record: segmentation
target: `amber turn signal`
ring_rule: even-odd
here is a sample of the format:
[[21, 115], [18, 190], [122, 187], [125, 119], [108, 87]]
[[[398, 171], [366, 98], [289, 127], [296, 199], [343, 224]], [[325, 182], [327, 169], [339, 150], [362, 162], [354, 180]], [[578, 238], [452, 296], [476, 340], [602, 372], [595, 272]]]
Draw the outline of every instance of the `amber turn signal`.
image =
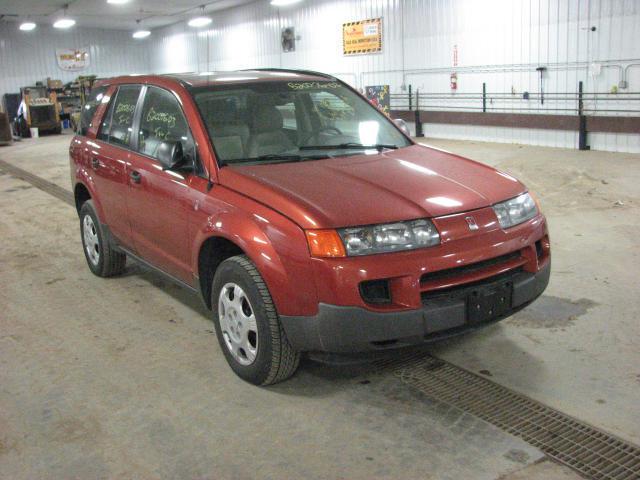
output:
[[307, 230], [305, 231], [311, 255], [315, 257], [345, 257], [346, 253], [341, 238], [335, 230]]

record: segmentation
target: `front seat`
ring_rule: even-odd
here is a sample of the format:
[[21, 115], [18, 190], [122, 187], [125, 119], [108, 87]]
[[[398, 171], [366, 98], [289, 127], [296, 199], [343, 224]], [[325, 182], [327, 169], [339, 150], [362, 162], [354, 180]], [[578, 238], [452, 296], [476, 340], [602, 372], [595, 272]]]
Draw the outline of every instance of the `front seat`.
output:
[[263, 155], [283, 153], [296, 147], [292, 140], [283, 132], [283, 117], [280, 111], [274, 105], [259, 105], [254, 113], [251, 135], [248, 141], [247, 148], [247, 153], [249, 157], [257, 157]]
[[209, 133], [216, 152], [219, 156], [227, 162], [232, 162], [246, 157], [245, 150], [245, 146], [249, 137], [249, 129], [247, 125], [239, 120], [237, 110], [235, 106], [231, 101], [225, 100], [216, 100], [205, 105], [204, 109], [206, 118], [208, 119]]

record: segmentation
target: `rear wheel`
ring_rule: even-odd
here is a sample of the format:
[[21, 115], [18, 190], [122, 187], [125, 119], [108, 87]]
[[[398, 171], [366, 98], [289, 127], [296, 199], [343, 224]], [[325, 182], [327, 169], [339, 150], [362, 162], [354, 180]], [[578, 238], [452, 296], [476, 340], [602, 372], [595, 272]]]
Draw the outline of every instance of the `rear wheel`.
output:
[[82, 206], [80, 210], [80, 225], [83, 248], [88, 265], [91, 271], [96, 275], [102, 277], [107, 277], [117, 275], [123, 272], [126, 262], [126, 255], [113, 247], [107, 240], [97, 216], [92, 200], [87, 200]]
[[215, 273], [212, 289], [212, 306], [217, 337], [227, 361], [236, 374], [245, 380], [256, 385], [268, 385], [284, 381], [294, 374], [298, 366], [300, 354], [291, 347], [279, 320], [273, 301], [264, 281], [253, 263], [244, 254], [227, 259], [221, 263]]

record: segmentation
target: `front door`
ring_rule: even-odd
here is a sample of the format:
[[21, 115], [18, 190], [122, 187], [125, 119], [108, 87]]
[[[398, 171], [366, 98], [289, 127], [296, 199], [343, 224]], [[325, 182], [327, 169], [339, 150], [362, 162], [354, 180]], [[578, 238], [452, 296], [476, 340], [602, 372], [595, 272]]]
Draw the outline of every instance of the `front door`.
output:
[[189, 186], [194, 178], [193, 173], [168, 170], [161, 153], [177, 142], [181, 143], [184, 152], [195, 162], [195, 145], [180, 104], [173, 93], [157, 87], [147, 87], [138, 122], [136, 146], [136, 152], [131, 155], [129, 171], [129, 182], [130, 186], [128, 207], [136, 253], [156, 267], [188, 284], [194, 284], [191, 269], [191, 244], [189, 232], [189, 219], [194, 203], [194, 195], [200, 194]]

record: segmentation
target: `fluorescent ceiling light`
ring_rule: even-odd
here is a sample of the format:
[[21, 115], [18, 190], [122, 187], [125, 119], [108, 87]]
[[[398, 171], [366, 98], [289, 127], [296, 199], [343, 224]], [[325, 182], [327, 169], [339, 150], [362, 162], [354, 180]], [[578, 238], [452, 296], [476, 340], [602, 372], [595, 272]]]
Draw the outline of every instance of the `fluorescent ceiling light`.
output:
[[203, 27], [210, 24], [212, 21], [212, 19], [208, 17], [196, 17], [189, 20], [188, 25], [191, 27], [200, 28], [198, 27]]
[[107, 3], [112, 4], [114, 4], [118, 5], [128, 3], [129, 0], [107, 0]]
[[76, 21], [72, 19], [66, 18], [62, 18], [54, 23], [53, 26], [55, 28], [62, 29], [66, 29], [71, 27], [75, 25]]
[[151, 33], [150, 31], [146, 30], [136, 30], [132, 35], [132, 37], [138, 39], [142, 39], [148, 37]]
[[276, 6], [285, 6], [293, 4], [298, 2], [301, 0], [271, 0], [271, 5]]
[[35, 29], [37, 25], [35, 24], [37, 23], [29, 22], [23, 22], [19, 27], [20, 30], [25, 31], [30, 31]]

